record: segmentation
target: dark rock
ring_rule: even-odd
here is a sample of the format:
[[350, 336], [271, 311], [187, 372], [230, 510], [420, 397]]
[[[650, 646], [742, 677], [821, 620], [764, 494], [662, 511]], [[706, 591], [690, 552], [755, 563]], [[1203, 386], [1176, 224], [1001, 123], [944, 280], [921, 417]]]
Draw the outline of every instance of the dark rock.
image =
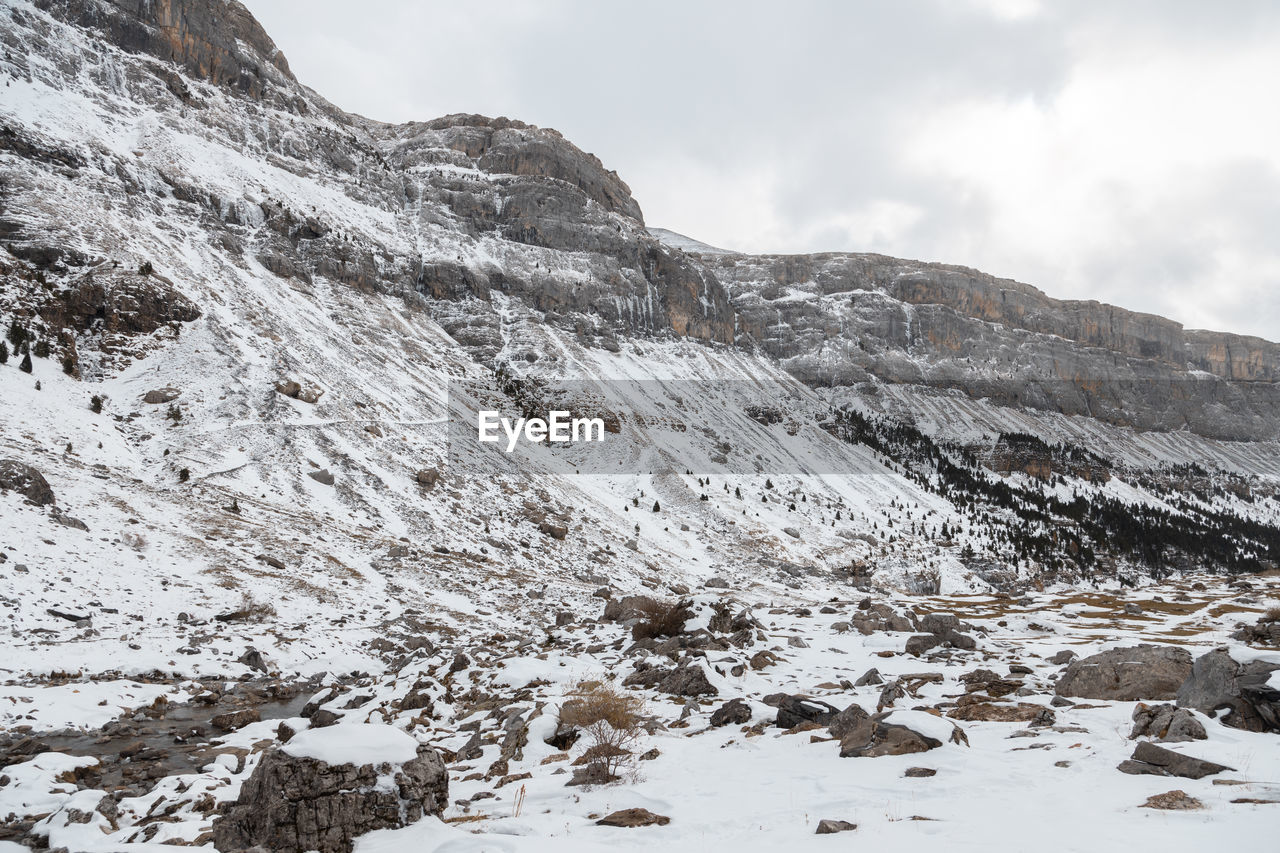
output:
[[814, 723], [820, 726], [826, 726], [840, 713], [838, 709], [826, 703], [800, 695], [776, 697], [777, 716], [774, 724], [787, 730], [803, 723]]
[[260, 722], [260, 713], [255, 707], [216, 715], [210, 719], [210, 723], [213, 727], [223, 731], [233, 731], [251, 723]]
[[[315, 850], [324, 853], [350, 853], [354, 837], [379, 829], [394, 829], [413, 823], [427, 815], [439, 815], [447, 804], [448, 776], [443, 762], [433, 747], [420, 745], [415, 758], [401, 765], [331, 765], [312, 758], [291, 756], [277, 748], [266, 752], [232, 804], [213, 822], [213, 842], [219, 851], [235, 851], [256, 846], [278, 853], [298, 853]], [[389, 787], [379, 783], [392, 773], [393, 784]]]
[[823, 819], [818, 822], [815, 834], [833, 834], [857, 829], [857, 824], [841, 820], [827, 819]]
[[1133, 775], [1175, 776], [1195, 779], [1235, 769], [1189, 756], [1144, 741], [1137, 745], [1131, 758], [1118, 765], [1119, 771]]
[[936, 647], [942, 645], [943, 640], [935, 634], [918, 634], [908, 638], [905, 648], [906, 653], [915, 656], [919, 656]]
[[1079, 656], [1076, 652], [1067, 648], [1056, 653], [1047, 659], [1047, 662], [1054, 665], [1064, 665], [1068, 664]]
[[1172, 700], [1192, 670], [1191, 655], [1184, 649], [1166, 646], [1141, 645], [1134, 647], [1114, 649], [1071, 662], [1057, 683], [1056, 692], [1063, 696], [1113, 701]]
[[912, 767], [903, 772], [904, 777], [913, 778], [925, 778], [935, 776], [937, 772], [936, 769], [923, 767]]
[[857, 727], [869, 720], [870, 716], [858, 703], [852, 703], [829, 720], [827, 724], [828, 730], [832, 737], [842, 739]]
[[941, 742], [936, 739], [912, 730], [906, 726], [886, 722], [889, 713], [882, 713], [863, 721], [848, 732], [841, 740], [840, 757], [876, 757], [888, 755], [900, 755], [924, 752], [942, 746]]
[[55, 503], [55, 496], [48, 482], [38, 470], [31, 466], [13, 459], [2, 459], [0, 463], [0, 491], [14, 491], [22, 495], [29, 502], [38, 506], [45, 506]]
[[873, 667], [867, 671], [854, 682], [854, 687], [882, 685], [884, 680], [877, 668]]
[[710, 724], [715, 727], [720, 727], [728, 725], [743, 725], [749, 723], [752, 715], [750, 707], [743, 699], [735, 698], [726, 702], [713, 712], [710, 718]]
[[307, 471], [307, 475], [312, 479], [326, 486], [333, 486], [335, 482], [335, 476], [327, 469]]

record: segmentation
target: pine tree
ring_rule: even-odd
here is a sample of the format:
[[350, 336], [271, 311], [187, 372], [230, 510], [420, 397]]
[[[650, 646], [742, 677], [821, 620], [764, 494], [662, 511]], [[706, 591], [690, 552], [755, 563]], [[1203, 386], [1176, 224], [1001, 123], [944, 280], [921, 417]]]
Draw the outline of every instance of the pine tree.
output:
[[179, 482], [184, 483], [188, 482], [190, 475], [189, 469], [184, 467], [178, 473], [179, 478]]
[[48, 358], [50, 355], [50, 346], [48, 340], [43, 338], [35, 342], [33, 354], [39, 358]]
[[655, 513], [660, 512], [661, 509], [658, 501], [655, 501], [652, 510]]
[[72, 354], [68, 353], [64, 357], [62, 361], [63, 372], [68, 375], [74, 375], [77, 367], [76, 360]]
[[9, 356], [9, 350], [7, 344], [0, 342], [0, 364], [4, 364], [7, 363]]
[[19, 366], [19, 369], [26, 373], [30, 374], [33, 370], [33, 366], [30, 351], [24, 353], [24, 356]]
[[13, 345], [15, 353], [18, 352], [21, 345], [27, 336], [25, 330], [21, 325], [16, 317], [11, 320], [7, 335], [8, 342]]

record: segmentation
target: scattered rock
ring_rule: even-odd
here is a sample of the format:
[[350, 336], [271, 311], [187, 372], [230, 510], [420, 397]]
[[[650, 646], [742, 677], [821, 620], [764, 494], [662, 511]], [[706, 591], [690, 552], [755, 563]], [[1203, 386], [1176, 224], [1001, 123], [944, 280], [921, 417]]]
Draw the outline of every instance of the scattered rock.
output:
[[728, 725], [743, 725], [749, 723], [752, 715], [749, 705], [739, 697], [726, 702], [713, 712], [710, 718], [710, 724], [714, 727], [720, 727]]
[[778, 711], [775, 723], [779, 728], [790, 729], [802, 723], [814, 723], [820, 726], [826, 726], [840, 713], [838, 709], [826, 703], [800, 695], [773, 694], [764, 698], [765, 703], [777, 707]]
[[1129, 738], [1147, 737], [1163, 742], [1181, 742], [1207, 739], [1207, 734], [1204, 727], [1191, 711], [1168, 704], [1152, 706], [1144, 703], [1137, 703], [1132, 716], [1134, 726]]
[[48, 482], [38, 470], [31, 466], [13, 459], [2, 459], [0, 463], [0, 491], [14, 491], [24, 496], [28, 502], [38, 506], [45, 506], [55, 503], [55, 496]]
[[1175, 776], [1196, 779], [1234, 769], [1226, 766], [1202, 760], [1167, 749], [1148, 742], [1139, 742], [1131, 758], [1118, 765], [1119, 771], [1133, 775]]
[[833, 834], [843, 832], [857, 830], [857, 824], [841, 820], [827, 819], [823, 819], [818, 822], [815, 834]]
[[597, 821], [597, 825], [629, 828], [655, 825], [664, 826], [670, 823], [670, 817], [655, 814], [643, 808], [630, 808], [616, 811]]
[[1172, 700], [1177, 694], [1179, 688], [1191, 673], [1192, 663], [1190, 654], [1184, 649], [1168, 646], [1140, 645], [1135, 647], [1112, 649], [1071, 663], [1057, 683], [1056, 692], [1063, 696], [1103, 700], [1125, 701], [1146, 700]]
[[178, 389], [170, 387], [150, 390], [143, 395], [143, 402], [149, 404], [162, 404], [171, 402], [177, 399], [182, 392]]
[[314, 480], [326, 486], [333, 486], [335, 482], [335, 477], [327, 468], [307, 472], [307, 475]]
[[936, 769], [923, 767], [910, 767], [903, 773], [904, 777], [913, 778], [925, 778], [935, 776], [937, 772]]
[[251, 723], [260, 722], [260, 713], [255, 707], [216, 715], [210, 719], [210, 725], [222, 731], [233, 731]]
[[840, 757], [876, 757], [888, 755], [900, 755], [924, 752], [942, 746], [941, 741], [918, 732], [905, 726], [887, 722], [888, 713], [876, 715], [857, 725], [841, 739]]

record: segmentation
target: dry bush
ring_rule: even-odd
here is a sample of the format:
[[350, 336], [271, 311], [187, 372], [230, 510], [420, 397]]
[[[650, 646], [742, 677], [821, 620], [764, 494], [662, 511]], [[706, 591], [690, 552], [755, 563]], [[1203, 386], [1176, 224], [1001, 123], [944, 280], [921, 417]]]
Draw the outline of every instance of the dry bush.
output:
[[685, 623], [692, 617], [691, 603], [682, 601], [674, 603], [647, 597], [636, 605], [636, 609], [643, 614], [643, 618], [632, 627], [632, 636], [635, 640], [678, 635], [683, 632]]
[[1265, 612], [1262, 621], [1267, 622], [1280, 622], [1280, 605], [1276, 605], [1268, 608]]
[[645, 707], [642, 697], [621, 691], [611, 683], [600, 681], [583, 681], [576, 686], [559, 710], [559, 724], [579, 729], [587, 739], [588, 747], [584, 755], [587, 764], [600, 764], [609, 778], [616, 778], [620, 770], [632, 760], [634, 749], [645, 733], [641, 723]]

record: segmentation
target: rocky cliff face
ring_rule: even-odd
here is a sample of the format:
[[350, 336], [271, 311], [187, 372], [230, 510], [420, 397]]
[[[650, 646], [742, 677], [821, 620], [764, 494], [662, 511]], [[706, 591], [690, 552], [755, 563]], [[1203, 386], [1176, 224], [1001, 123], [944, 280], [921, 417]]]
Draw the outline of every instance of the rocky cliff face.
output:
[[1176, 322], [1099, 303], [1055, 300], [1027, 285], [959, 267], [856, 254], [762, 256], [692, 252], [728, 287], [739, 315], [739, 343], [758, 343], [803, 381], [820, 385], [853, 385], [871, 379], [957, 389], [1004, 404], [1099, 418], [1113, 424], [1160, 430], [1189, 429], [1200, 434], [1229, 439], [1271, 438], [1280, 430], [1280, 395], [1274, 382], [1277, 346], [1261, 340], [1210, 332], [1187, 332]]
[[[492, 362], [503, 348], [501, 299], [513, 299], [586, 344], [616, 350], [619, 336], [674, 336], [765, 351], [806, 384], [853, 386], [870, 380], [954, 388], [1004, 404], [1096, 417], [1117, 424], [1237, 439], [1274, 437], [1280, 429], [1280, 398], [1275, 389], [1280, 347], [1259, 339], [1185, 330], [1173, 321], [1093, 302], [1060, 302], [1027, 285], [958, 267], [866, 255], [750, 256], [721, 252], [701, 253], [663, 244], [645, 230], [641, 209], [619, 176], [553, 131], [510, 119], [463, 115], [391, 126], [344, 113], [297, 83], [274, 43], [238, 2], [43, 0], [36, 7], [147, 61], [137, 65], [67, 53], [67, 74], [78, 63], [108, 90], [125, 91], [173, 128], [223, 139], [299, 178], [321, 177], [334, 199], [266, 196], [171, 161], [149, 173], [124, 152], [99, 151], [135, 208], [148, 193], [176, 200], [179, 214], [211, 234], [235, 257], [304, 284], [318, 275], [371, 293], [422, 294], [435, 318], [477, 358]], [[104, 258], [104, 242], [70, 226], [29, 230], [30, 219], [0, 212], [0, 226], [14, 253], [42, 264]], [[92, 154], [58, 147], [27, 128], [5, 127], [6, 148], [83, 174], [101, 171]], [[29, 49], [56, 53], [48, 23], [19, 6], [10, 13], [36, 43], [25, 47], [9, 27], [10, 70], [26, 77], [50, 73], [25, 64]], [[17, 187], [6, 199], [9, 211], [33, 206], [42, 187]], [[242, 101], [233, 111], [212, 90]]]

